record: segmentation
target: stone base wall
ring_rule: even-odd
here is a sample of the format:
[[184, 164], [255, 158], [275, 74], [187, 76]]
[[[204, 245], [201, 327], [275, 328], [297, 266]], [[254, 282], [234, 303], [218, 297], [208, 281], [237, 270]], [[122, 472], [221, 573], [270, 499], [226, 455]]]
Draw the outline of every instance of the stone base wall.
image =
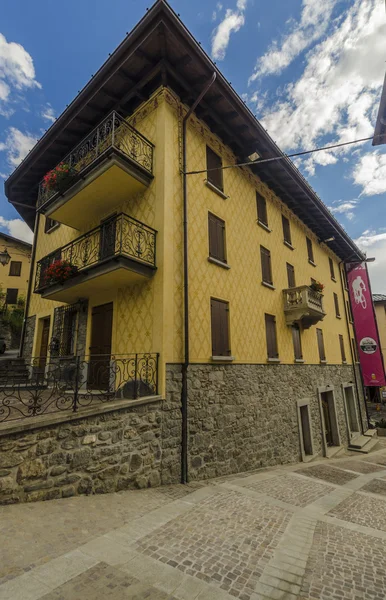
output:
[[[297, 400], [309, 399], [313, 434], [314, 453], [323, 456], [321, 417], [317, 389], [329, 385], [334, 388], [339, 430], [342, 444], [348, 446], [348, 435], [341, 383], [355, 382], [352, 365], [200, 365], [189, 366], [189, 478], [194, 479], [203, 479], [301, 460], [300, 442], [297, 409]], [[180, 393], [180, 380], [176, 378], [175, 366], [173, 372], [169, 374], [167, 397], [174, 397]], [[364, 406], [362, 412], [365, 416]]]
[[36, 314], [27, 318], [26, 325], [24, 344], [23, 351], [23, 356], [28, 357], [32, 356], [33, 344], [34, 336], [36, 325]]
[[[158, 401], [97, 415], [57, 425], [44, 426], [27, 432], [21, 432], [0, 436], [0, 504], [8, 504], [60, 498], [83, 494], [114, 492], [126, 489], [157, 486], [163, 483], [178, 483], [180, 479], [180, 410], [172, 402]], [[178, 448], [172, 447], [175, 442]]]

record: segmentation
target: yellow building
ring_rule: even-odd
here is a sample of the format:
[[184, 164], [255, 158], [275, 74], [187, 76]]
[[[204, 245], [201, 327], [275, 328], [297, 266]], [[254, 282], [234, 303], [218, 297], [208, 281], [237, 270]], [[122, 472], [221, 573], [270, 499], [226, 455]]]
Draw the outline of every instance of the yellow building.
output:
[[[127, 397], [128, 389], [144, 403], [160, 399], [163, 417], [164, 481], [211, 476], [334, 453], [367, 430], [362, 393], [355, 364], [355, 343], [343, 273], [345, 261], [365, 258], [289, 159], [282, 153], [165, 1], [158, 0], [29, 154], [5, 184], [9, 201], [36, 206], [35, 247], [23, 347], [26, 360], [35, 356], [45, 363], [52, 358], [80, 356], [88, 394], [108, 388], [115, 398]], [[33, 226], [30, 212], [17, 205], [21, 215]]]
[[28, 243], [1, 232], [0, 233], [0, 252], [7, 252], [9, 256], [9, 262], [4, 265], [0, 265], [0, 292], [4, 295], [0, 302], [8, 306], [17, 304], [18, 299], [26, 297], [30, 273], [32, 245]]
[[380, 294], [374, 294], [373, 299], [375, 311], [375, 315], [379, 334], [381, 349], [383, 356], [384, 366], [386, 372], [386, 295]]

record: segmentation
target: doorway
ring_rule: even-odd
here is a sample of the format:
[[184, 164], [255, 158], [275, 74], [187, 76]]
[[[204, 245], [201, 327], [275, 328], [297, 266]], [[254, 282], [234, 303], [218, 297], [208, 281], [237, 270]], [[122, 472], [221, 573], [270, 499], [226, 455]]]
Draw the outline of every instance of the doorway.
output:
[[320, 398], [321, 418], [323, 437], [327, 453], [327, 448], [335, 446], [340, 446], [340, 438], [337, 418], [334, 394], [333, 390], [324, 390], [320, 392]]
[[360, 433], [358, 418], [356, 407], [354, 391], [352, 385], [348, 386], [343, 386], [344, 397], [346, 410], [348, 428], [350, 438]]
[[311, 400], [307, 399], [297, 401], [298, 416], [298, 420], [300, 439], [301, 456], [303, 461], [308, 461], [314, 455], [313, 444], [312, 429], [310, 409], [310, 401]]
[[100, 390], [106, 390], [109, 388], [110, 376], [110, 363], [112, 342], [113, 302], [98, 306], [92, 308], [91, 335], [90, 358], [88, 378], [88, 384]]

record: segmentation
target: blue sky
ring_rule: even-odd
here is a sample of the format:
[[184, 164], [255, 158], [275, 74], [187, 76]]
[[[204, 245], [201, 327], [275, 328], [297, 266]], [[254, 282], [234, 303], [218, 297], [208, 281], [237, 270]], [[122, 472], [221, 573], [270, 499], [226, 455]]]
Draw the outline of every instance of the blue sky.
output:
[[[171, 0], [171, 4], [185, 23], [284, 151], [293, 152], [369, 136], [373, 133], [385, 69], [386, 11], [382, 0], [244, 0]], [[36, 141], [83, 86], [152, 3], [146, 0], [114, 0], [108, 5], [103, 0], [69, 0], [60, 8], [50, 0], [36, 2], [3, 0], [0, 28], [0, 230], [27, 239], [32, 235], [3, 195], [2, 182], [12, 171]], [[378, 259], [370, 266], [374, 292], [386, 292], [386, 145], [375, 149], [368, 142], [336, 151], [320, 152], [296, 163], [314, 188], [349, 233], [368, 254]]]

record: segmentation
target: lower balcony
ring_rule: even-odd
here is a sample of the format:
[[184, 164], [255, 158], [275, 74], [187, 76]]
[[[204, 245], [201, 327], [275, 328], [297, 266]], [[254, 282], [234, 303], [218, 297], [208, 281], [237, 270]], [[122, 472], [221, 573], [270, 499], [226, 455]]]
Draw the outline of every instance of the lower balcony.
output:
[[307, 285], [283, 290], [284, 300], [284, 309], [286, 324], [289, 326], [296, 324], [300, 325], [303, 329], [307, 329], [323, 320], [326, 314], [323, 309], [323, 296], [320, 292], [316, 292]]
[[151, 278], [156, 270], [156, 231], [126, 214], [121, 213], [105, 221], [97, 227], [38, 261], [37, 266], [34, 292], [47, 299], [69, 303], [73, 302], [79, 298], [88, 298], [96, 293], [116, 287], [123, 287], [132, 283]]

